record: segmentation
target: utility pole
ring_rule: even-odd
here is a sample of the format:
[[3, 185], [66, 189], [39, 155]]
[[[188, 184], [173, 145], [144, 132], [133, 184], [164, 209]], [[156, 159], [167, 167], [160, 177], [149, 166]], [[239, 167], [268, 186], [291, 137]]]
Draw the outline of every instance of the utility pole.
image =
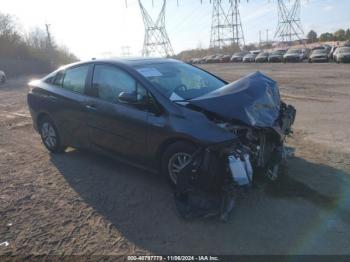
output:
[[50, 62], [50, 66], [53, 68], [54, 67], [53, 58], [53, 47], [51, 35], [50, 30], [50, 26], [52, 25], [48, 24], [45, 24], [45, 26], [47, 34], [47, 38], [48, 46], [47, 45], [49, 57]]
[[[142, 54], [144, 56], [149, 56], [153, 55], [162, 56], [173, 56], [174, 52], [167, 33], [165, 27], [165, 20], [166, 0], [162, 0], [163, 4], [160, 12], [158, 16], [156, 21], [154, 22], [142, 3], [141, 0], [138, 0], [139, 5], [143, 19], [144, 23], [145, 33]], [[153, 6], [153, 0], [152, 3]]]
[[301, 24], [300, 14], [301, 12], [301, 0], [293, 0], [291, 5], [287, 6], [285, 2], [287, 0], [277, 0], [278, 8], [278, 25], [275, 34], [274, 38], [278, 40], [283, 43], [290, 43], [295, 40], [300, 40], [304, 34]]
[[211, 29], [210, 48], [220, 48], [234, 44], [235, 44], [241, 48], [245, 47], [245, 43], [239, 8], [239, 0], [229, 0], [229, 7], [227, 12], [225, 11], [226, 9], [222, 0], [213, 0], [212, 22]]
[[48, 24], [45, 24], [47, 35], [48, 44], [51, 49], [52, 47], [52, 43], [50, 31], [50, 26], [52, 25]]
[[262, 41], [261, 34], [261, 30], [259, 30], [259, 47], [261, 47]]
[[269, 29], [266, 29], [266, 44], [270, 43], [269, 42]]

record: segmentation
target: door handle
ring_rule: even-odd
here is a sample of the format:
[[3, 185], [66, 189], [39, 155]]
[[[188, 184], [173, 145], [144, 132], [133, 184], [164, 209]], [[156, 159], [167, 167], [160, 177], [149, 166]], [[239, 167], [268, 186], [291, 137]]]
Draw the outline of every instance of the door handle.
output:
[[93, 105], [85, 105], [85, 107], [89, 110], [96, 110], [96, 107]]
[[50, 95], [48, 96], [49, 100], [54, 101], [58, 100], [56, 99], [58, 98], [52, 95]]

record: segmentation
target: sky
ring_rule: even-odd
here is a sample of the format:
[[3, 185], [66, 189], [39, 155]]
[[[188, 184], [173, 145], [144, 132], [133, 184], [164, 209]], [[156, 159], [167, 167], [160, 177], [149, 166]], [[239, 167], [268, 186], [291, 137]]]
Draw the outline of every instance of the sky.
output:
[[[36, 27], [45, 28], [45, 24], [50, 24], [51, 32], [56, 42], [65, 46], [81, 59], [90, 59], [94, 57], [100, 57], [106, 54], [116, 56], [121, 55], [122, 46], [129, 46], [132, 55], [139, 56], [142, 49], [144, 34], [144, 25], [137, 0], [127, 0], [129, 6], [125, 6], [125, 0], [59, 0], [0, 0], [0, 12], [14, 15], [20, 24], [23, 31], [29, 31]], [[166, 29], [175, 53], [199, 47], [209, 47], [212, 5], [207, 0], [192, 0], [177, 0], [167, 0], [166, 19]], [[350, 0], [302, 0], [301, 21], [305, 34], [312, 29], [319, 33], [335, 31], [340, 28], [350, 28]], [[269, 40], [273, 37], [277, 24], [277, 0], [241, 0], [240, 7], [241, 19], [246, 43], [259, 42], [259, 31], [262, 31], [262, 38], [266, 39], [266, 30], [269, 29]], [[161, 8], [162, 0], [154, 0], [154, 7], [151, 0], [141, 0], [154, 20]]]

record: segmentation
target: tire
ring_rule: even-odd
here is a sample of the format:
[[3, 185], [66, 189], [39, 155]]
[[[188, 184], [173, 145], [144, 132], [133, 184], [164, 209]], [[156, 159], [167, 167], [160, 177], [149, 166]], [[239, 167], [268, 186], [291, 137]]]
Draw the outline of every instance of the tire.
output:
[[2, 76], [0, 82], [0, 84], [5, 84], [6, 83], [6, 79], [5, 76]]
[[46, 148], [51, 152], [56, 154], [58, 153], [62, 153], [66, 150], [66, 146], [62, 145], [58, 131], [52, 120], [47, 117], [45, 117], [40, 121], [39, 126], [39, 132], [43, 143]]
[[196, 148], [195, 146], [187, 142], [181, 141], [171, 144], [164, 152], [161, 161], [161, 170], [162, 174], [166, 175], [167, 178], [172, 185], [176, 185], [176, 171], [177, 167], [181, 168], [181, 165], [183, 165], [187, 163], [193, 153], [195, 152]]

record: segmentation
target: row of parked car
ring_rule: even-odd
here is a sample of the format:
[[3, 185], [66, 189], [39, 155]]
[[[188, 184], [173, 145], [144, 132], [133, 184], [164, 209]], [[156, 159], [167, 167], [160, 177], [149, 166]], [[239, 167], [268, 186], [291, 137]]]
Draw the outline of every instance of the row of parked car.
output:
[[286, 63], [291, 62], [300, 62], [307, 61], [311, 63], [321, 62], [325, 62], [334, 61], [338, 63], [343, 62], [350, 62], [350, 45], [339, 47], [334, 47], [327, 45], [321, 45], [323, 46], [314, 47], [313, 49], [301, 48], [291, 48], [287, 50], [276, 50], [271, 52], [267, 52], [259, 50], [249, 51], [251, 52], [245, 51], [238, 52], [232, 55], [225, 55], [219, 54], [206, 56], [202, 58], [194, 58], [188, 62], [195, 64], [210, 63], [218, 63], [239, 62], [250, 63], [248, 62], [267, 63], [273, 63], [282, 62]]

